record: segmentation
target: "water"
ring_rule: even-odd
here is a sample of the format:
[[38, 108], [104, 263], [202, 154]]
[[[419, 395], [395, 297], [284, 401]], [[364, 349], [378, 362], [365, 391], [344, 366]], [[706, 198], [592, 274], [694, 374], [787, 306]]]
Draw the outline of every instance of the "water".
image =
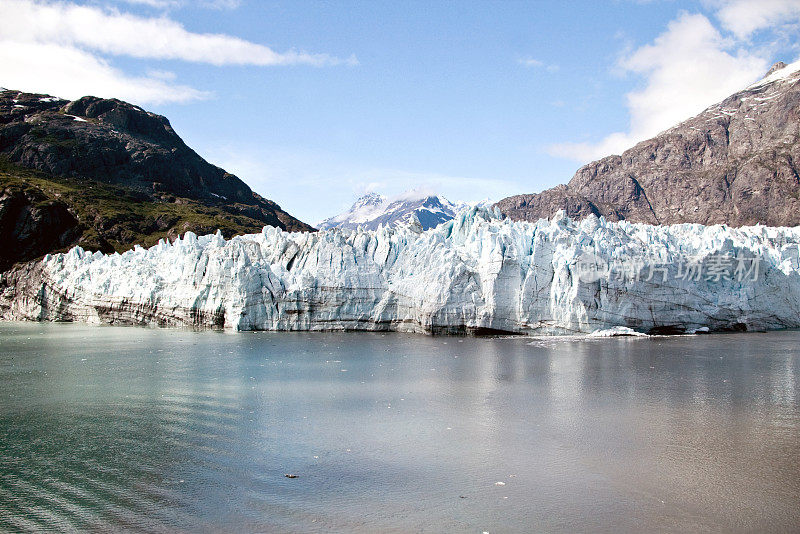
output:
[[636, 339], [563, 340], [485, 339], [356, 333], [226, 333], [38, 324], [1, 324], [0, 341], [0, 530], [81, 530], [333, 532], [726, 531], [791, 531], [800, 526], [800, 401], [798, 397], [800, 332]]

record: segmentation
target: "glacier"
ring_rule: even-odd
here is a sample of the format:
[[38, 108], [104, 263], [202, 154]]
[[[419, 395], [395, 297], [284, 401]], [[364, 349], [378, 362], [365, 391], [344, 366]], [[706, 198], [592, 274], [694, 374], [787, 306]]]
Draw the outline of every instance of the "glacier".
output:
[[[190, 232], [171, 243], [163, 240], [149, 249], [139, 247], [121, 254], [89, 253], [78, 247], [18, 267], [0, 276], [0, 317], [5, 320], [75, 321], [104, 324], [217, 327], [233, 330], [357, 330], [450, 333], [576, 334], [623, 328], [644, 333], [671, 333], [731, 330], [764, 330], [800, 327], [800, 228], [703, 226], [696, 224], [665, 226], [611, 222], [592, 216], [577, 222], [560, 213], [550, 220], [512, 222], [494, 209], [471, 208], [433, 229], [423, 231], [418, 222], [369, 230], [331, 230], [314, 233], [290, 233], [266, 226], [261, 233], [224, 239], [220, 233], [198, 237]], [[749, 269], [744, 278], [732, 268], [736, 258], [747, 258]], [[731, 267], [722, 273], [720, 257]]]

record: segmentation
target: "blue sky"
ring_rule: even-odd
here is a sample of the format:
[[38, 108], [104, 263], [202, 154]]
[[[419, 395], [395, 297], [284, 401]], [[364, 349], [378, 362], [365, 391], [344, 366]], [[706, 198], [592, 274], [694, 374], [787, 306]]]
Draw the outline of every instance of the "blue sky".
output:
[[73, 98], [86, 94], [123, 98], [168, 117], [179, 134], [204, 157], [234, 173], [295, 216], [312, 223], [343, 211], [365, 190], [394, 195], [412, 188], [442, 193], [450, 199], [470, 201], [538, 191], [569, 180], [580, 164], [623, 150], [758, 79], [775, 60], [794, 61], [800, 54], [800, 0], [503, 2], [300, 2], [229, 0], [147, 0], [71, 2], [4, 0], [0, 6], [0, 86]]

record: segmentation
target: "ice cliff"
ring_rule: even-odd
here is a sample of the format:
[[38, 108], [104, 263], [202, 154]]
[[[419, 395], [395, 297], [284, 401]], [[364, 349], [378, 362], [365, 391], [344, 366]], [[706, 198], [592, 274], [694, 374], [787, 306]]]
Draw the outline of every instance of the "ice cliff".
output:
[[268, 226], [260, 233], [224, 240], [220, 234], [199, 237], [189, 232], [173, 243], [161, 242], [148, 250], [140, 247], [122, 254], [88, 253], [77, 247], [65, 254], [50, 255], [5, 273], [0, 280], [0, 317], [9, 320], [70, 320], [97, 323], [218, 326], [236, 330], [388, 330], [430, 332], [503, 332], [549, 334], [588, 332], [623, 326], [641, 332], [674, 332], [704, 330], [755, 330], [800, 327], [800, 228], [702, 226], [695, 224], [656, 226], [607, 221], [591, 216], [578, 223], [559, 214], [551, 220], [516, 222], [500, 218], [499, 212], [475, 208], [461, 212], [455, 219], [426, 232], [412, 224], [366, 230], [290, 233]]

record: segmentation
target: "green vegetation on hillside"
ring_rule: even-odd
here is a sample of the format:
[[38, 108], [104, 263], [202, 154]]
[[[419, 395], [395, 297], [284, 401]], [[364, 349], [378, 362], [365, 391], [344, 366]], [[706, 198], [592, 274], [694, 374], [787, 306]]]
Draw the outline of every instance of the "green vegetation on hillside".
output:
[[0, 158], [0, 190], [9, 193], [16, 191], [23, 192], [32, 202], [33, 207], [43, 207], [51, 203], [62, 202], [81, 224], [82, 234], [80, 240], [76, 243], [90, 250], [116, 251], [121, 252], [138, 244], [146, 247], [156, 244], [160, 238], [174, 238], [187, 231], [192, 231], [200, 235], [214, 232], [219, 228], [227, 239], [235, 235], [260, 232], [264, 223], [244, 215], [231, 213], [221, 207], [207, 206], [190, 199], [168, 196], [163, 200], [152, 200], [142, 193], [122, 187], [88, 180], [58, 178], [12, 164]]

